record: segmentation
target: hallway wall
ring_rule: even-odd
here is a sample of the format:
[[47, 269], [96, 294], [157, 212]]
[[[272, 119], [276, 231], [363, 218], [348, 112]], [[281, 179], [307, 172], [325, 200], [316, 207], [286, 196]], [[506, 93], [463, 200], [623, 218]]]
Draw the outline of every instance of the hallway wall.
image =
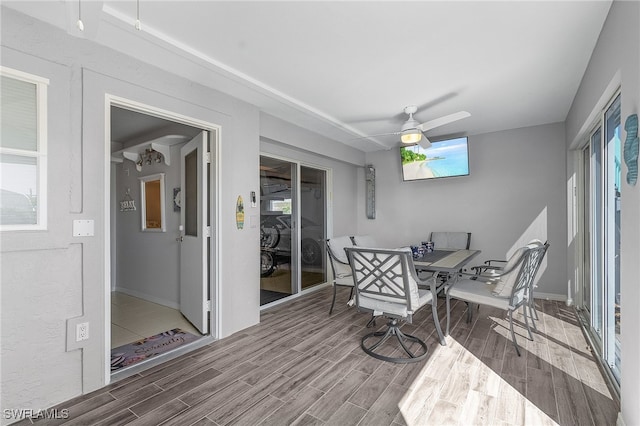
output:
[[[179, 235], [180, 213], [173, 210], [173, 188], [180, 187], [180, 145], [173, 145], [171, 149], [171, 166], [161, 164], [144, 165], [141, 172], [137, 171], [133, 162], [126, 160], [115, 165], [116, 185], [110, 190], [115, 191], [116, 203], [112, 210], [116, 229], [116, 252], [117, 273], [115, 283], [115, 290], [156, 303], [176, 309], [180, 308], [179, 266], [180, 262], [180, 246], [176, 239]], [[165, 200], [166, 232], [141, 232], [141, 216], [140, 177], [148, 176], [157, 173], [165, 173]], [[124, 199], [128, 188], [138, 210], [121, 212], [119, 208], [119, 201]]]

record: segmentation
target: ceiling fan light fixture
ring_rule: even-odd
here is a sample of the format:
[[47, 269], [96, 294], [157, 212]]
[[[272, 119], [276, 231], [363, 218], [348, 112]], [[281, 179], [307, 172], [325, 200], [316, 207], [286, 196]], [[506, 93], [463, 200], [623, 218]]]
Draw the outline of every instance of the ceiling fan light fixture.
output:
[[[431, 143], [427, 137], [426, 132], [438, 127], [469, 117], [471, 114], [466, 111], [462, 111], [437, 118], [420, 124], [412, 115], [417, 112], [417, 106], [413, 105], [405, 106], [404, 113], [408, 115], [407, 119], [402, 125], [399, 132], [384, 133], [368, 136], [362, 136], [365, 138], [369, 138], [377, 136], [381, 136], [400, 135], [401, 142], [404, 144], [417, 144], [424, 149], [431, 147]], [[379, 142], [380, 145], [385, 145]]]
[[403, 131], [401, 135], [401, 142], [406, 144], [415, 143], [419, 142], [422, 138], [422, 134], [419, 130], [415, 129], [411, 129], [409, 130]]

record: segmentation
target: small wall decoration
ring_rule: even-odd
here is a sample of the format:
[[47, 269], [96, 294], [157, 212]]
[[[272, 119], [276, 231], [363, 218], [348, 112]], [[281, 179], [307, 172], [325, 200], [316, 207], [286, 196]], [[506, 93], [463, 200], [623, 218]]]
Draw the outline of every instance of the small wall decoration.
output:
[[624, 160], [628, 170], [626, 178], [628, 184], [635, 186], [637, 181], [638, 171], [639, 138], [638, 137], [638, 117], [636, 113], [628, 117], [625, 123], [625, 129], [627, 132], [627, 137], [625, 142], [623, 156], [624, 154]]
[[173, 211], [176, 212], [180, 212], [181, 208], [182, 201], [181, 188], [173, 188]]
[[243, 229], [244, 223], [244, 208], [243, 199], [241, 195], [239, 195], [237, 199], [236, 208], [236, 221], [237, 229]]
[[368, 219], [375, 219], [375, 169], [372, 164], [365, 166], [366, 194], [366, 215]]
[[130, 192], [130, 188], [127, 188], [125, 195], [122, 201], [120, 201], [120, 211], [122, 212], [131, 211], [136, 211], [135, 200], [131, 197]]
[[166, 232], [165, 193], [165, 173], [158, 173], [138, 178], [141, 186], [140, 190], [141, 198], [141, 230], [144, 232]]

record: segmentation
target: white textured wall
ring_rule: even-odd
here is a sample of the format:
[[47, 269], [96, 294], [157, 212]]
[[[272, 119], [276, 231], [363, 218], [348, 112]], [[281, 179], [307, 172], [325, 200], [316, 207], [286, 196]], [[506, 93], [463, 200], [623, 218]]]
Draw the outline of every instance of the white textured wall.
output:
[[84, 250], [82, 239], [72, 239], [71, 221], [78, 209], [72, 189], [79, 183], [73, 179], [74, 159], [78, 145], [71, 128], [80, 122], [72, 105], [79, 100], [79, 93], [71, 84], [73, 70], [60, 64], [18, 52], [5, 47], [5, 16], [2, 16], [2, 46], [0, 53], [1, 65], [37, 75], [43, 75], [50, 79], [48, 91], [48, 119], [50, 124], [48, 135], [48, 231], [6, 232], [0, 234], [1, 261], [0, 270], [0, 313], [0, 358], [1, 366], [0, 389], [0, 408], [44, 408], [51, 405], [52, 399], [63, 400], [78, 394], [82, 383], [81, 351], [66, 352], [66, 318], [82, 315], [82, 258]]
[[[72, 37], [63, 31], [3, 8], [2, 13], [2, 64], [51, 79], [49, 94], [49, 226], [48, 232], [2, 233], [2, 408], [43, 408], [99, 387], [105, 382], [107, 318], [105, 314], [110, 287], [106, 274], [107, 209], [109, 182], [105, 180], [105, 168], [110, 168], [108, 149], [105, 139], [105, 94], [118, 96], [221, 126], [220, 144], [213, 158], [221, 166], [211, 177], [211, 184], [219, 183], [220, 190], [212, 199], [212, 212], [220, 212], [214, 227], [220, 245], [212, 247], [213, 261], [217, 255], [220, 263], [212, 266], [218, 285], [213, 292], [219, 308], [217, 316], [220, 338], [259, 322], [259, 235], [257, 229], [237, 230], [235, 224], [235, 203], [239, 193], [245, 197], [259, 186], [259, 118], [257, 108], [223, 94], [82, 39]], [[79, 316], [90, 323], [91, 337], [78, 349], [67, 352], [66, 319]], [[96, 236], [79, 239], [71, 237], [72, 219], [94, 219]]]
[[[212, 224], [219, 245], [212, 245], [212, 280], [218, 283], [212, 290], [220, 338], [259, 322], [259, 228], [236, 229], [235, 206], [238, 194], [248, 200], [251, 191], [259, 192], [259, 135], [261, 122], [257, 108], [206, 87], [143, 63], [10, 10], [2, 8], [2, 64], [52, 79], [49, 94], [49, 185], [50, 191], [49, 230], [45, 233], [2, 234], [2, 408], [47, 407], [102, 386], [105, 381], [106, 345], [109, 317], [105, 312], [111, 287], [107, 271], [123, 277], [121, 268], [107, 268], [109, 253], [105, 249], [110, 238], [108, 223], [127, 232], [117, 209], [110, 209], [111, 218], [107, 221], [107, 202], [119, 199], [109, 195], [111, 182], [106, 180], [107, 170], [118, 173], [118, 168], [110, 165], [109, 145], [105, 142], [107, 106], [105, 100], [106, 95], [117, 96], [221, 126], [220, 142], [213, 152], [214, 162], [220, 166], [211, 175], [211, 185], [220, 189], [213, 195], [211, 211], [217, 213]], [[278, 121], [264, 132], [286, 144], [302, 144], [306, 149], [292, 152], [311, 163], [333, 168], [339, 182], [354, 182], [336, 190], [334, 201], [348, 212], [335, 222], [340, 233], [355, 229], [356, 164], [363, 162], [364, 154]], [[76, 317], [90, 322], [91, 338], [74, 349], [66, 350], [71, 338], [66, 332], [66, 320]], [[91, 219], [95, 221], [95, 236], [81, 239], [71, 238], [71, 224], [73, 219]], [[198, 65], [183, 61], [184, 68], [203, 78]], [[334, 155], [349, 162], [327, 160], [327, 145], [336, 148]], [[111, 252], [120, 257], [127, 252], [120, 245]], [[247, 206], [246, 216], [259, 214], [258, 210]]]
[[334, 141], [323, 136], [300, 127], [292, 125], [276, 117], [265, 113], [260, 113], [260, 135], [265, 138], [295, 147], [297, 151], [312, 154], [311, 161], [317, 161], [314, 159], [325, 158], [337, 159], [342, 162], [362, 166], [365, 157], [363, 152], [350, 147], [344, 144]]
[[260, 116], [261, 152], [298, 160], [314, 165], [331, 169], [333, 186], [330, 190], [332, 196], [329, 201], [334, 214], [329, 219], [328, 236], [349, 235], [355, 235], [357, 228], [357, 217], [356, 213], [359, 176], [358, 170], [362, 170], [365, 157], [364, 153], [301, 128], [289, 124], [275, 117], [262, 113]]
[[65, 352], [66, 317], [81, 315], [81, 297], [82, 283], [81, 276], [83, 246], [69, 243], [54, 249], [40, 249], [9, 252], [2, 250], [2, 303], [1, 334], [2, 390], [0, 408], [44, 408], [77, 395], [82, 387], [82, 355], [80, 350]]
[[[566, 121], [567, 137], [567, 146], [575, 145], [588, 136], [587, 132], [592, 124], [593, 114], [599, 112], [612, 94], [607, 91], [612, 82], [620, 83], [622, 94], [622, 106], [621, 121], [622, 127], [628, 115], [640, 113], [640, 2], [614, 1]], [[627, 168], [624, 164], [621, 194], [621, 360], [622, 369], [621, 392], [621, 410], [624, 423], [628, 426], [640, 424], [640, 364], [637, 357], [640, 352], [640, 309], [640, 261], [640, 186], [631, 186], [626, 183]], [[568, 252], [569, 279], [573, 279], [575, 267], [573, 260], [578, 254], [576, 244], [570, 244]], [[577, 153], [570, 150], [567, 174], [568, 180], [574, 173]], [[624, 142], [627, 133], [623, 130], [621, 134]]]
[[367, 162], [376, 168], [376, 220], [366, 220], [364, 198], [364, 178], [359, 179], [360, 191], [358, 213], [358, 233], [374, 235], [381, 245], [393, 247], [426, 241], [431, 231], [463, 231], [472, 233], [471, 248], [483, 250], [475, 262], [480, 263], [486, 259], [503, 259], [514, 246], [534, 238], [549, 239], [550, 245], [546, 267], [539, 280], [539, 293], [560, 299], [566, 298], [566, 216], [564, 126], [562, 123], [469, 136], [470, 176], [403, 182], [399, 154], [399, 148], [367, 154]]

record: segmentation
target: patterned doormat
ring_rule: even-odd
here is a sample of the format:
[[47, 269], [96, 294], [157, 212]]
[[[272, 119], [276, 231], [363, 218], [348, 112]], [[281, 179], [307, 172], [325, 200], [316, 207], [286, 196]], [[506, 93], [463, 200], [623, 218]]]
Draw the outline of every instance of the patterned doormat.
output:
[[197, 340], [199, 337], [178, 328], [172, 330], [163, 332], [153, 336], [149, 337], [115, 348], [111, 350], [111, 373], [120, 369], [164, 353], [179, 347], [187, 343]]

